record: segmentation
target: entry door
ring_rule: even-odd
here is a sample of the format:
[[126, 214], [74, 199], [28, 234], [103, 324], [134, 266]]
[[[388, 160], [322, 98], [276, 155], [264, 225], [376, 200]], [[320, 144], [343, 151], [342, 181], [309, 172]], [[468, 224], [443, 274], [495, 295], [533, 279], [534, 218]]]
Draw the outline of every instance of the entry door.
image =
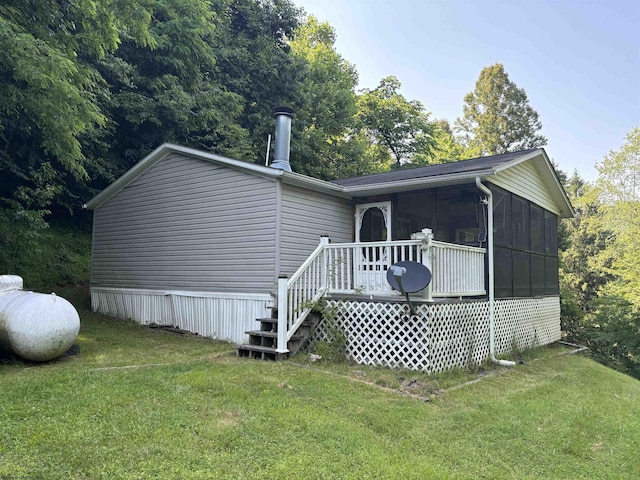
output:
[[[367, 291], [386, 291], [391, 289], [386, 280], [386, 272], [391, 264], [391, 256], [388, 248], [382, 247], [365, 247], [357, 249], [354, 260], [355, 288]], [[356, 242], [368, 242], [391, 241], [391, 202], [379, 202], [356, 205]]]

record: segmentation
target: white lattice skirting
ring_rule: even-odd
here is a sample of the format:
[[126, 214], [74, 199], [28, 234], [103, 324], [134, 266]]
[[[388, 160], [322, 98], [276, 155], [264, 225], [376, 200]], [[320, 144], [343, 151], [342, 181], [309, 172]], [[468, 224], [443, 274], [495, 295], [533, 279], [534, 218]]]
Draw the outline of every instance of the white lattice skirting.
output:
[[[347, 356], [357, 363], [434, 372], [480, 364], [489, 359], [489, 301], [465, 301], [453, 303], [421, 304], [416, 307], [418, 315], [414, 317], [406, 316], [406, 304], [368, 301], [356, 301], [331, 299], [327, 303], [337, 311], [335, 325], [345, 333], [347, 341]], [[558, 297], [495, 300], [495, 339], [496, 355], [506, 354], [516, 349], [520, 350], [548, 344], [560, 340], [560, 303]], [[326, 325], [321, 324], [316, 334], [321, 338], [328, 339]]]
[[101, 287], [91, 287], [92, 310], [123, 319], [130, 319], [145, 325], [153, 323], [164, 325], [171, 325], [207, 337], [241, 343], [245, 341], [245, 331], [255, 329], [257, 318], [271, 316], [267, 307], [273, 304], [271, 296], [255, 294], [144, 290], [140, 289], [121, 289]]

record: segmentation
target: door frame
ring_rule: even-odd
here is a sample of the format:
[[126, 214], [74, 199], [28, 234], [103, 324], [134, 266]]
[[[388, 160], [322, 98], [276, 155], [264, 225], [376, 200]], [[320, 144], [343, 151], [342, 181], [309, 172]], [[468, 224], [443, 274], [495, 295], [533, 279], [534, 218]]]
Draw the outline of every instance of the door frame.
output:
[[[369, 247], [356, 248], [356, 252], [353, 261], [355, 288], [362, 288], [364, 292], [373, 291], [377, 292], [390, 290], [391, 288], [386, 282], [385, 272], [390, 267], [390, 250], [385, 247], [376, 253], [380, 257], [373, 258], [369, 257]], [[356, 205], [356, 213], [355, 211], [356, 222], [355, 239], [356, 243], [361, 243], [360, 230], [362, 226], [362, 221], [365, 214], [369, 209], [378, 208], [382, 213], [386, 229], [386, 238], [379, 241], [391, 241], [392, 236], [391, 233], [391, 201], [360, 204]]]
[[381, 241], [391, 241], [392, 237], [391, 232], [392, 223], [391, 218], [391, 201], [385, 201], [383, 202], [379, 202], [359, 204], [356, 205], [355, 218], [355, 242], [360, 243], [360, 230], [362, 226], [362, 220], [368, 209], [377, 208], [382, 212], [385, 223], [387, 233], [386, 238]]

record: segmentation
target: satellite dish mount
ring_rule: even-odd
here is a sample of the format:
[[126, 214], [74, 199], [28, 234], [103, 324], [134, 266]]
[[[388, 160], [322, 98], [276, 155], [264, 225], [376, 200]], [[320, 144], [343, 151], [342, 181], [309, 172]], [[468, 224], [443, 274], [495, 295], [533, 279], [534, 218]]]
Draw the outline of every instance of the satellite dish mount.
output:
[[420, 263], [411, 261], [400, 261], [389, 267], [386, 275], [387, 281], [393, 289], [398, 290], [406, 299], [409, 306], [411, 315], [416, 315], [415, 308], [409, 297], [409, 293], [417, 292], [424, 289], [431, 282], [432, 275], [429, 269], [424, 265]]

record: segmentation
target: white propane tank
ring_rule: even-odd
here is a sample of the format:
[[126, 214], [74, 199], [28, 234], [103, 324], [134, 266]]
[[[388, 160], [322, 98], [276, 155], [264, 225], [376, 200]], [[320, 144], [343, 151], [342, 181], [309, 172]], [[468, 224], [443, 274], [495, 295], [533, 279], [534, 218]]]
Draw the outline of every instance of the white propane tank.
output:
[[70, 348], [76, 339], [79, 332], [80, 322], [78, 313], [73, 305], [63, 298], [53, 294], [44, 294], [27, 291], [22, 291], [22, 278], [14, 275], [0, 275], [0, 348], [10, 351], [25, 359], [33, 361], [48, 361], [60, 356]]

